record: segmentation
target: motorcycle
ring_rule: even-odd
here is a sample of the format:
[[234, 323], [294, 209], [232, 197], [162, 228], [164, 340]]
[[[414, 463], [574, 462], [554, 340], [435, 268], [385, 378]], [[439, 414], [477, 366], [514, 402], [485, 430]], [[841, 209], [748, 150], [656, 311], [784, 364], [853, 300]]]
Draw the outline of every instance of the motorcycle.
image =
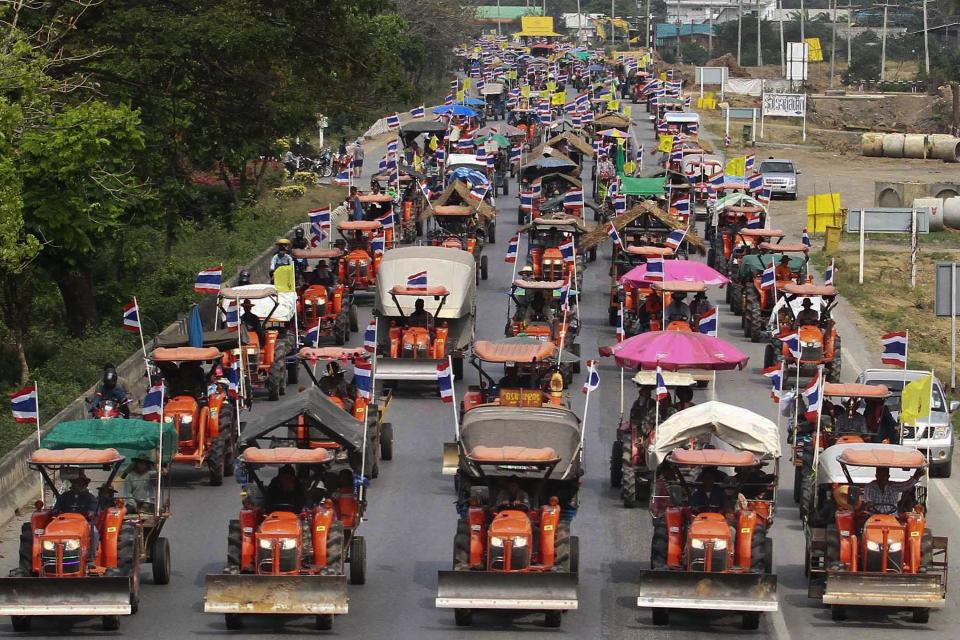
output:
[[105, 399], [97, 406], [91, 408], [92, 418], [104, 420], [129, 417], [129, 412], [127, 408], [129, 400], [122, 402], [122, 403], [112, 399]]

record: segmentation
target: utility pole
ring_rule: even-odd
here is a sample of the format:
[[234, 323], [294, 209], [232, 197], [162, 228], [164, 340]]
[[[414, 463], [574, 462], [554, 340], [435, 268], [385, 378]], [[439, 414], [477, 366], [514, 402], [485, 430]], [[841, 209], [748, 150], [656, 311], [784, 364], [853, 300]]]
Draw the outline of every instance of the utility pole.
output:
[[580, 0], [577, 0], [577, 23], [578, 27], [577, 34], [577, 40], [578, 46], [582, 41], [582, 15], [581, 11]]
[[713, 13], [712, 0], [710, 0], [708, 7], [709, 26], [708, 41], [708, 53], [712, 56], [713, 52], [712, 48], [713, 34]]
[[611, 0], [611, 44], [612, 46], [615, 42], [616, 33], [615, 28], [615, 0]]
[[741, 61], [741, 50], [742, 18], [742, 0], [738, 0], [738, 13], [737, 36], [737, 62], [738, 66], [742, 64]]
[[651, 51], [655, 51], [655, 39], [652, 35], [651, 30], [651, 17], [650, 4], [651, 0], [646, 0], [646, 33], [647, 45]]
[[763, 65], [761, 34], [761, 15], [760, 0], [757, 0], [756, 7], [757, 33], [757, 65], [758, 67]]
[[[501, 23], [501, 13], [500, 8], [501, 10], [500, 0], [497, 0], [497, 32], [498, 36], [502, 36]], [[578, 5], [580, 1], [578, 0]]]
[[888, 4], [884, 2], [883, 9], [882, 40], [881, 63], [880, 79], [881, 85], [885, 78], [885, 60], [886, 42], [887, 30]]
[[778, 0], [777, 6], [778, 10], [779, 32], [779, 49], [780, 63], [782, 68], [782, 72], [785, 78], [786, 76], [786, 64], [785, 51], [784, 36], [783, 21], [782, 0]]
[[805, 43], [805, 15], [804, 0], [800, 0], [800, 37], [801, 43]]
[[928, 23], [927, 0], [923, 0], [923, 18], [924, 40], [925, 68], [925, 73], [929, 78], [930, 70], [929, 43], [928, 38]]
[[852, 60], [852, 47], [851, 43], [852, 19], [852, 0], [848, 0], [848, 14], [847, 41], [847, 56], [848, 70]]
[[836, 41], [836, 32], [837, 10], [836, 4], [837, 0], [833, 0], [832, 9], [832, 27], [831, 50], [830, 86], [832, 89], [834, 85], [835, 67]]

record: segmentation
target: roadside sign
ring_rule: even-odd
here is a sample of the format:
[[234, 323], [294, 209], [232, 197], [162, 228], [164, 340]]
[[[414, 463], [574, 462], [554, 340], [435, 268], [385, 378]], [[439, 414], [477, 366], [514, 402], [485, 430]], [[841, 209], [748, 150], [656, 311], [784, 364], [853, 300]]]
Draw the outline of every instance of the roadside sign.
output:
[[[912, 227], [913, 208], [868, 208], [866, 209], [850, 209], [847, 218], [847, 225], [846, 232], [851, 233], [860, 233], [860, 218], [866, 219], [865, 233], [911, 233]], [[916, 233], [929, 233], [929, 208], [916, 208], [917, 225]]]
[[935, 268], [935, 301], [934, 308], [936, 317], [951, 317], [951, 392], [956, 389], [957, 330], [957, 308], [960, 303], [960, 263], [952, 262], [937, 262]]

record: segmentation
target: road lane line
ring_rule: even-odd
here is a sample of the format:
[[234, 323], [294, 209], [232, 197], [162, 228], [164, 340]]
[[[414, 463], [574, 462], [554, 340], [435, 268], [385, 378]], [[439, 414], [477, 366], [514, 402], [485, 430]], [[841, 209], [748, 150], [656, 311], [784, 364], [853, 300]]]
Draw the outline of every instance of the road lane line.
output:
[[773, 627], [774, 637], [778, 640], [791, 640], [791, 636], [784, 617], [782, 607], [780, 607], [770, 615]]
[[948, 490], [943, 481], [939, 479], [932, 479], [932, 483], [936, 486], [939, 491], [953, 511], [959, 520], [960, 518], [960, 502], [958, 502]]

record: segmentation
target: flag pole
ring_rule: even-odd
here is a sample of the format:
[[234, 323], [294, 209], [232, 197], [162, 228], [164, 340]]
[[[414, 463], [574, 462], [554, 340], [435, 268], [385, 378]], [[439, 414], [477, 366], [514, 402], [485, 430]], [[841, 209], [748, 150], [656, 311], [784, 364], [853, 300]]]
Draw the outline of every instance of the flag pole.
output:
[[[41, 448], [41, 428], [40, 413], [39, 409], [40, 405], [39, 400], [39, 388], [38, 381], [34, 380], [34, 391], [36, 406], [36, 423], [37, 449]], [[43, 480], [43, 475], [38, 470], [38, 475], [40, 495], [40, 501], [45, 508], [45, 494]]]
[[[365, 463], [366, 459], [368, 445], [369, 431], [369, 404], [374, 396], [374, 388], [373, 368], [371, 365], [370, 390], [370, 398], [367, 398], [364, 407], [363, 430], [363, 446], [361, 452], [361, 462], [360, 473], [362, 478], [366, 479], [365, 475], [366, 471]], [[362, 481], [357, 488], [358, 497], [362, 497], [364, 484]]]
[[[817, 392], [818, 402], [817, 421], [813, 446], [813, 462], [811, 472], [815, 477], [818, 465], [820, 451], [819, 442], [819, 438], [821, 430], [821, 422], [823, 403], [823, 367], [821, 364], [818, 368], [818, 388]], [[818, 492], [814, 491], [813, 509], [816, 510], [818, 499]]]
[[799, 332], [798, 335], [798, 344], [800, 348], [800, 352], [796, 359], [796, 378], [794, 416], [794, 429], [798, 428], [799, 393], [800, 377], [800, 371], [801, 367], [800, 363], [802, 358], [802, 344], [799, 340]]
[[580, 317], [579, 292], [579, 288], [577, 264], [577, 244], [575, 238], [571, 238], [573, 246], [573, 280], [572, 284], [577, 287], [576, 303], [578, 322]]
[[238, 352], [239, 374], [237, 401], [237, 433], [239, 438], [241, 434], [240, 427], [241, 397], [245, 400], [245, 369], [244, 364], [247, 354], [242, 341], [242, 334], [244, 330], [243, 324], [240, 317], [240, 299], [238, 295], [235, 299], [235, 303], [237, 311], [237, 318], [238, 324], [237, 328], [238, 336]]
[[148, 363], [142, 326], [142, 321], [140, 311], [136, 297], [133, 295], [133, 300], [137, 315], [138, 331], [141, 343], [142, 351], [147, 378], [149, 387], [150, 372]]
[[451, 385], [452, 401], [454, 412], [455, 440], [459, 441], [460, 434], [459, 415], [459, 409], [457, 403], [452, 363], [452, 356], [448, 355], [447, 358], [448, 369], [450, 377]]
[[[157, 488], [156, 511], [156, 516], [159, 517], [161, 509], [162, 483], [162, 473], [163, 441], [164, 409], [164, 405], [165, 385], [161, 385], [160, 412], [158, 447], [157, 474]], [[239, 425], [239, 413], [236, 421]]]
[[585, 438], [587, 417], [589, 405], [590, 396], [592, 392], [591, 385], [595, 365], [592, 361], [588, 361], [588, 375], [587, 390], [584, 408], [583, 418], [581, 426], [580, 439], [580, 443], [579, 441], [581, 456], [582, 456]]

